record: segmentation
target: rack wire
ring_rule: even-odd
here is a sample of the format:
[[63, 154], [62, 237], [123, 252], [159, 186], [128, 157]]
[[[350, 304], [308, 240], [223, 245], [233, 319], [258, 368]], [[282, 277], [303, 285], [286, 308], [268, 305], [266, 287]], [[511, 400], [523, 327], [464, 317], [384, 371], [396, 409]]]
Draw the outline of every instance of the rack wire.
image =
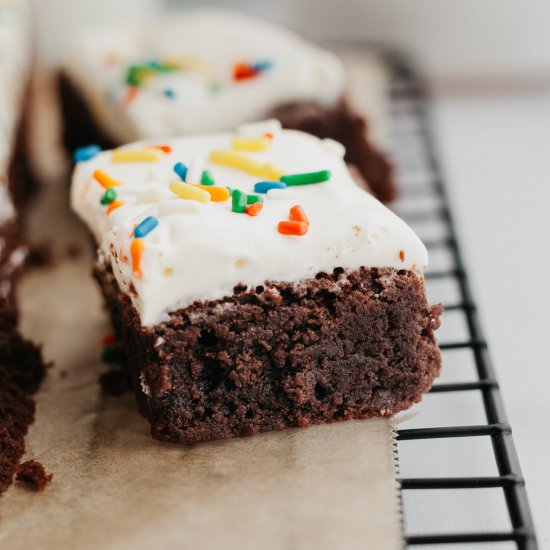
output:
[[[416, 176], [403, 187], [400, 214], [412, 227], [427, 220], [438, 220], [445, 228], [443, 237], [424, 241], [430, 253], [443, 250], [452, 257], [452, 268], [427, 272], [428, 294], [434, 281], [451, 280], [457, 284], [458, 301], [445, 304], [446, 312], [461, 311], [465, 317], [468, 336], [461, 340], [441, 343], [444, 369], [447, 354], [460, 349], [470, 350], [474, 357], [476, 375], [474, 380], [450, 383], [436, 383], [430, 392], [435, 393], [477, 392], [481, 394], [486, 422], [482, 424], [402, 429], [397, 431], [398, 450], [409, 440], [425, 440], [430, 442], [442, 438], [490, 438], [498, 476], [448, 477], [405, 477], [400, 480], [402, 499], [406, 492], [444, 489], [477, 491], [484, 488], [495, 488], [503, 491], [511, 529], [499, 531], [429, 532], [418, 534], [405, 533], [407, 547], [422, 545], [439, 545], [463, 543], [469, 547], [478, 547], [483, 543], [505, 542], [521, 550], [534, 550], [538, 548], [524, 481], [514, 443], [510, 425], [507, 420], [498, 383], [479, 321], [462, 257], [443, 177], [437, 158], [429, 118], [426, 86], [408, 61], [399, 55], [388, 54], [393, 73], [390, 96], [390, 119], [393, 139], [390, 146], [396, 165], [406, 168], [411, 162], [416, 165]], [[437, 199], [437, 208], [417, 206], [430, 197]], [[408, 508], [404, 505], [405, 523]], [[413, 203], [416, 207], [407, 209]]]

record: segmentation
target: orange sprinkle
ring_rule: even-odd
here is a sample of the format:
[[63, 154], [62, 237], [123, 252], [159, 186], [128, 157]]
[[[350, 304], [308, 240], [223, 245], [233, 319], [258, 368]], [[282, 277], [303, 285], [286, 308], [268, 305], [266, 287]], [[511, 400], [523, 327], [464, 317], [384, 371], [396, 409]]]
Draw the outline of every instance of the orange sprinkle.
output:
[[120, 185], [120, 183], [116, 180], [111, 177], [103, 171], [99, 169], [96, 169], [93, 174], [93, 178], [103, 187], [106, 189], [109, 189]]
[[108, 216], [109, 215], [115, 210], [120, 207], [123, 206], [124, 202], [119, 200], [114, 200], [116, 201], [111, 202], [106, 211], [106, 215]]
[[299, 222], [303, 222], [307, 224], [309, 227], [309, 220], [306, 215], [302, 207], [298, 205], [294, 205], [290, 210], [289, 215], [289, 219], [292, 221]]
[[159, 149], [166, 153], [171, 153], [172, 151], [172, 150], [171, 146], [167, 145], [155, 145], [150, 148]]
[[305, 235], [308, 231], [308, 224], [304, 222], [300, 221], [281, 221], [278, 225], [278, 229], [279, 233], [286, 235], [301, 236]]
[[116, 343], [116, 339], [114, 334], [113, 333], [109, 333], [105, 335], [104, 335], [101, 341], [102, 346], [105, 347], [111, 346], [115, 344]]
[[233, 74], [233, 80], [240, 80], [252, 78], [257, 76], [258, 72], [252, 67], [246, 63], [238, 63], [234, 65]]
[[257, 202], [247, 206], [245, 212], [250, 216], [256, 216], [262, 211], [263, 207], [263, 203], [261, 202]]
[[405, 260], [405, 254], [404, 250], [400, 250], [399, 253], [399, 257], [401, 262], [404, 262]]
[[134, 276], [138, 278], [142, 277], [141, 267], [140, 266], [141, 258], [143, 253], [144, 247], [142, 240], [138, 238], [133, 241], [131, 245], [132, 268]]
[[139, 92], [139, 87], [137, 86], [128, 86], [126, 94], [122, 101], [125, 105], [132, 103], [136, 98]]
[[230, 192], [226, 187], [212, 186], [196, 184], [190, 184], [194, 187], [196, 187], [208, 192], [210, 195], [211, 201], [216, 202], [224, 202], [230, 198]]
[[274, 138], [274, 134], [270, 132], [263, 134], [264, 139], [265, 138], [268, 139], [272, 139]]

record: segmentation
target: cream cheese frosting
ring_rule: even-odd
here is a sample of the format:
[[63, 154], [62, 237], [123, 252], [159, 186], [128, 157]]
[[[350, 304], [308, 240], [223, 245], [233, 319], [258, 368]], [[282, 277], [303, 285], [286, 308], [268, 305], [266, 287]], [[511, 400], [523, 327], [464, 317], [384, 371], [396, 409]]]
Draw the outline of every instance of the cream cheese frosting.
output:
[[260, 19], [224, 10], [205, 9], [196, 11], [187, 11], [164, 20], [136, 26], [79, 30], [63, 68], [85, 99], [96, 119], [115, 142], [122, 143], [145, 138], [213, 132], [230, 131], [238, 124], [263, 118], [274, 107], [285, 102], [300, 100], [311, 100], [330, 105], [342, 96], [345, 84], [345, 71], [342, 62], [332, 53], [317, 47], [284, 28]]
[[[241, 127], [237, 134], [226, 133], [159, 141], [139, 141], [114, 151], [105, 151], [77, 164], [73, 175], [71, 195], [72, 207], [88, 226], [98, 243], [101, 259], [111, 266], [120, 287], [131, 299], [145, 327], [167, 320], [168, 313], [198, 300], [214, 300], [232, 295], [235, 285], [257, 286], [269, 281], [301, 283], [321, 272], [331, 272], [334, 268], [385, 267], [422, 271], [428, 262], [426, 249], [415, 233], [399, 218], [354, 182], [342, 158], [344, 148], [331, 140], [322, 140], [302, 132], [278, 129], [275, 121]], [[255, 184], [267, 178], [211, 161], [213, 151], [233, 152], [234, 138], [255, 139], [267, 131], [272, 136], [265, 151], [238, 152], [256, 167], [270, 166], [270, 171], [291, 174], [330, 171], [330, 179], [324, 182], [270, 190], [263, 197], [263, 208], [257, 217], [232, 211], [232, 198], [221, 202], [184, 199], [175, 193], [173, 183], [182, 183], [173, 168], [179, 162], [188, 167], [186, 182], [197, 183], [206, 170], [217, 188], [224, 191], [226, 186], [256, 197]], [[278, 232], [279, 222], [289, 220], [289, 210], [296, 205], [301, 206], [309, 219], [309, 228], [305, 236], [286, 235]], [[133, 255], [134, 231], [148, 217], [158, 224], [141, 238], [142, 251], [137, 270]], [[98, 170], [116, 183], [116, 203], [105, 204], [106, 189], [98, 182]], [[144, 151], [148, 160], [134, 161]], [[147, 148], [161, 146], [168, 152]], [[191, 187], [204, 192], [205, 187]]]

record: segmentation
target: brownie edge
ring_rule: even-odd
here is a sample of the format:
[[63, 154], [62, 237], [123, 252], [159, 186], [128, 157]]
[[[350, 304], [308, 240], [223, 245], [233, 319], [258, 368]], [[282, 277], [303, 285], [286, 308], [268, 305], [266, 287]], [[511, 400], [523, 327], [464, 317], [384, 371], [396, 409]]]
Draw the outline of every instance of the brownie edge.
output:
[[245, 436], [272, 430], [375, 416], [389, 416], [418, 402], [439, 373], [441, 360], [434, 336], [443, 306], [429, 307], [426, 301], [423, 278], [412, 271], [362, 268], [351, 273], [337, 267], [332, 274], [321, 273], [302, 284], [270, 283], [253, 288], [236, 287], [234, 295], [220, 300], [194, 303], [171, 314], [168, 321], [151, 327], [143, 327], [129, 298], [121, 293], [112, 272], [100, 265], [96, 270], [115, 328], [122, 341], [128, 360], [127, 364], [141, 410], [150, 421], [152, 435], [159, 440], [186, 443]]

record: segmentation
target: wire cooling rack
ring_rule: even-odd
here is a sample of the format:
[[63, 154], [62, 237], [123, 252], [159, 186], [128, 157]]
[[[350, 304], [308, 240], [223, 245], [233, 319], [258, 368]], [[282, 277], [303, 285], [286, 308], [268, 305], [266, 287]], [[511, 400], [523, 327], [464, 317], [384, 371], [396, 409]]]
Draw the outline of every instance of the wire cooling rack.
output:
[[[455, 332], [450, 336], [453, 340], [440, 337], [444, 371], [455, 367], [458, 373], [465, 362], [471, 362], [471, 372], [450, 382], [440, 379], [416, 410], [421, 411], [436, 394], [452, 408], [462, 410], [460, 420], [452, 425], [422, 425], [418, 420], [412, 429], [404, 421], [397, 433], [400, 471], [406, 470], [407, 446], [412, 442], [421, 443], [423, 456], [427, 458], [433, 453], [431, 446], [442, 441], [456, 450], [460, 444], [465, 457], [481, 438], [490, 441], [489, 450], [495, 475], [470, 475], [434, 476], [431, 471], [421, 477], [401, 477], [406, 546], [460, 545], [469, 548], [485, 548], [488, 542], [490, 547], [534, 550], [538, 548], [524, 482], [510, 427], [505, 414], [501, 394], [479, 322], [459, 246], [445, 186], [434, 149], [426, 105], [427, 94], [424, 85], [409, 63], [400, 56], [390, 55], [389, 60], [393, 71], [390, 97], [391, 151], [398, 173], [401, 195], [395, 209], [423, 238], [430, 254], [432, 266], [427, 275], [427, 288], [431, 301], [444, 301], [446, 317], [459, 316], [464, 324], [457, 341]], [[408, 518], [416, 512], [410, 504], [410, 494], [452, 491], [450, 509], [455, 502], [454, 495], [468, 496], [479, 504], [481, 492], [488, 489], [500, 492], [504, 502], [499, 509], [505, 528], [496, 530], [484, 524], [473, 527], [460, 522], [460, 529], [443, 529], [437, 521], [424, 521], [422, 533], [409, 532]], [[482, 423], [469, 423], [472, 398], [480, 399]], [[465, 405], [456, 400], [467, 395], [471, 398]], [[439, 449], [436, 454], [445, 461], [445, 454]], [[431, 507], [430, 516], [439, 511]], [[414, 417], [423, 417], [417, 412]]]

